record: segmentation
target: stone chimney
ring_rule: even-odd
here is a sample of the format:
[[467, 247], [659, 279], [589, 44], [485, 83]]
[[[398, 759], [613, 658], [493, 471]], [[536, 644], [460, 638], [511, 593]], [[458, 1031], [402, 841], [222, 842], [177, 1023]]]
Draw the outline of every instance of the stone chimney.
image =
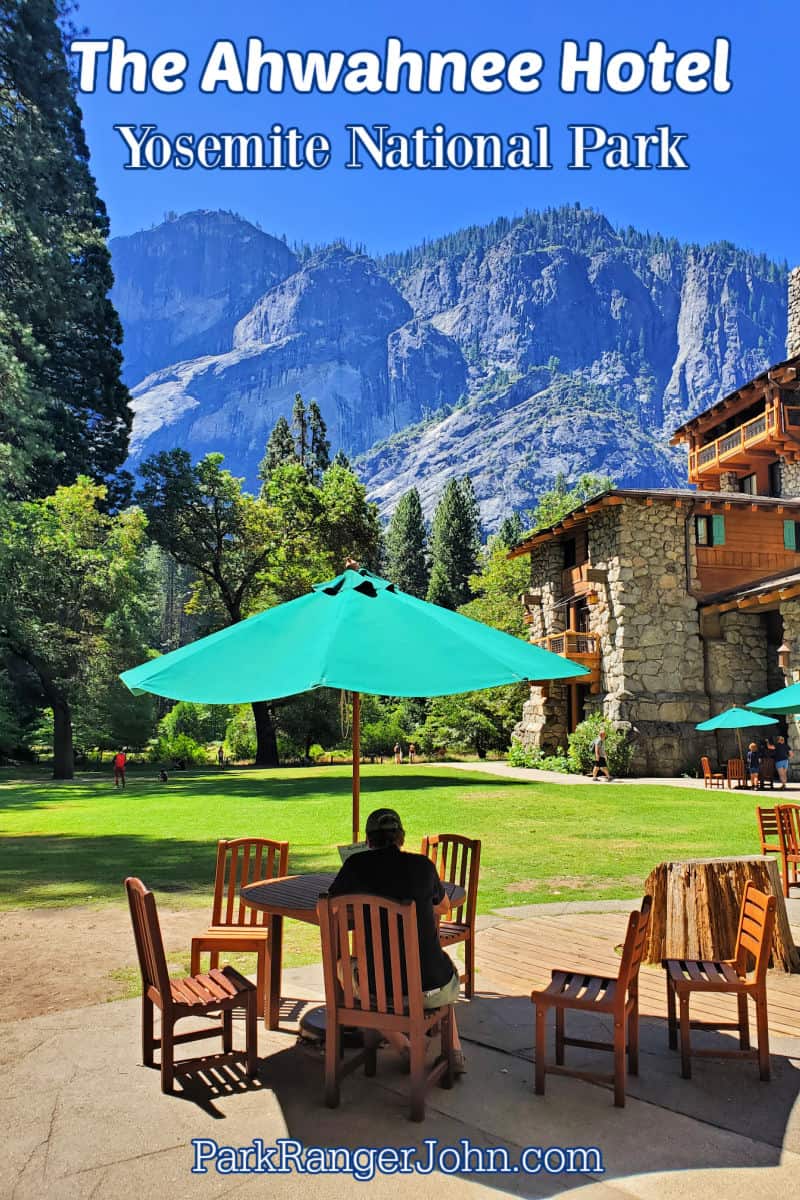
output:
[[788, 330], [786, 346], [787, 357], [793, 357], [800, 354], [800, 267], [796, 267], [788, 273]]

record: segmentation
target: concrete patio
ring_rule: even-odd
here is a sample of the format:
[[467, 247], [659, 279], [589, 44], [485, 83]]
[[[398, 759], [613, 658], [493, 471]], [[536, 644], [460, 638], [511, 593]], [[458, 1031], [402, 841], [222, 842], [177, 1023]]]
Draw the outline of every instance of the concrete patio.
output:
[[[692, 1081], [680, 1079], [676, 1055], [667, 1049], [659, 969], [643, 971], [642, 1060], [640, 1078], [630, 1081], [627, 1108], [614, 1109], [609, 1089], [569, 1079], [548, 1076], [546, 1097], [532, 1094], [533, 1011], [527, 996], [533, 984], [544, 982], [545, 966], [617, 961], [614, 950], [629, 904], [613, 904], [533, 906], [483, 918], [478, 940], [479, 996], [457, 1008], [470, 1069], [451, 1091], [433, 1089], [424, 1125], [411, 1124], [406, 1117], [406, 1079], [392, 1053], [382, 1051], [376, 1079], [353, 1075], [344, 1082], [340, 1109], [329, 1111], [322, 1102], [322, 1062], [317, 1047], [296, 1044], [296, 1021], [306, 1004], [322, 997], [319, 967], [285, 971], [281, 1031], [260, 1033], [260, 1078], [249, 1084], [238, 1064], [218, 1063], [201, 1076], [189, 1077], [172, 1098], [161, 1095], [158, 1074], [139, 1065], [139, 1001], [120, 1001], [4, 1023], [2, 1053], [5, 1080], [0, 1115], [7, 1136], [0, 1194], [11, 1197], [110, 1198], [177, 1191], [197, 1196], [234, 1196], [258, 1188], [272, 1196], [297, 1196], [312, 1186], [319, 1200], [364, 1189], [379, 1197], [508, 1193], [522, 1196], [579, 1195], [589, 1200], [660, 1196], [776, 1197], [795, 1185], [800, 1162], [800, 976], [770, 975], [773, 1081], [761, 1084], [754, 1064], [712, 1059], [696, 1060]], [[597, 1146], [603, 1154], [603, 1175], [409, 1175], [377, 1176], [368, 1183], [341, 1176], [288, 1174], [266, 1181], [259, 1175], [192, 1174], [192, 1138], [208, 1138], [235, 1147], [290, 1137], [309, 1147], [416, 1146], [425, 1158], [424, 1139], [437, 1138], [441, 1146], [506, 1146], [513, 1164], [524, 1146]], [[576, 1018], [572, 1029], [583, 1036], [598, 1036], [595, 1021]], [[574, 1064], [594, 1052], [571, 1049], [567, 1060]]]

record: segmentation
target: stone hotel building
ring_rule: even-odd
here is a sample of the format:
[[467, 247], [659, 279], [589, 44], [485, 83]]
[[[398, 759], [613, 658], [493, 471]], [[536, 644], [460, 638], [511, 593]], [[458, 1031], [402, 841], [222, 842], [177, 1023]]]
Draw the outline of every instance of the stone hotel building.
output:
[[[741, 704], [793, 681], [800, 669], [800, 267], [790, 274], [788, 357], [678, 428], [672, 442], [687, 445], [690, 489], [612, 490], [580, 506], [557, 524], [526, 539], [510, 553], [531, 556], [530, 588], [522, 595], [533, 641], [585, 665], [591, 673], [560, 685], [534, 686], [516, 733], [522, 742], [550, 751], [565, 744], [568, 733], [590, 712], [600, 709], [616, 726], [630, 729], [635, 746], [633, 772], [668, 776], [697, 768], [701, 753], [724, 758], [735, 751], [730, 735], [698, 734], [694, 726], [730, 705]], [[800, 727], [790, 718], [789, 741], [800, 751]]]

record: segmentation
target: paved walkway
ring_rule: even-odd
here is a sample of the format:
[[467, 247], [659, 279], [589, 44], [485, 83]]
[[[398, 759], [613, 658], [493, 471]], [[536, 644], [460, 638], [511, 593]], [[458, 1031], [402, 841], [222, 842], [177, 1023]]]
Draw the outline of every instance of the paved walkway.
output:
[[[381, 1052], [377, 1078], [367, 1080], [358, 1072], [343, 1083], [341, 1108], [329, 1111], [322, 1103], [322, 1062], [318, 1049], [296, 1044], [298, 1014], [323, 994], [318, 966], [285, 972], [281, 1031], [261, 1034], [259, 1080], [248, 1084], [237, 1065], [214, 1063], [171, 1097], [161, 1095], [157, 1073], [139, 1066], [139, 1002], [124, 1001], [9, 1022], [2, 1026], [3, 1093], [0, 1102], [5, 1168], [0, 1177], [0, 1195], [21, 1200], [55, 1196], [62, 1200], [129, 1200], [130, 1195], [237, 1196], [249, 1193], [292, 1199], [313, 1191], [314, 1200], [364, 1195], [384, 1200], [435, 1196], [455, 1200], [506, 1192], [518, 1196], [622, 1200], [659, 1198], [753, 1200], [779, 1197], [795, 1189], [800, 1167], [800, 1038], [781, 1035], [781, 1005], [773, 1003], [773, 1082], [760, 1084], [754, 1064], [697, 1059], [693, 1081], [681, 1081], [675, 1054], [667, 1050], [664, 1023], [654, 999], [663, 979], [644, 986], [641, 1075], [631, 1082], [626, 1110], [614, 1109], [608, 1089], [571, 1079], [548, 1077], [546, 1097], [533, 1096], [531, 1058], [534, 1013], [527, 997], [536, 972], [591, 949], [598, 960], [617, 967], [613, 948], [625, 917], [616, 911], [579, 913], [579, 904], [537, 907], [537, 914], [485, 917], [478, 939], [478, 996], [457, 1008], [470, 1070], [451, 1091], [433, 1090], [423, 1126], [406, 1120], [406, 1079], [391, 1052]], [[367, 1184], [327, 1174], [308, 1178], [293, 1172], [276, 1180], [244, 1175], [192, 1174], [192, 1138], [206, 1138], [234, 1147], [292, 1137], [308, 1147], [414, 1147], [426, 1158], [424, 1139], [437, 1138], [441, 1146], [505, 1146], [513, 1163], [525, 1146], [598, 1146], [603, 1154], [604, 1175], [413, 1175], [379, 1177]], [[597, 1037], [593, 1018], [575, 1020], [574, 1033]], [[780, 980], [798, 1003], [800, 977]], [[568, 1049], [571, 1063], [594, 1052]]]
[[[594, 782], [590, 776], [548, 771], [535, 768], [519, 768], [499, 761], [453, 762], [426, 762], [425, 767], [435, 767], [483, 773], [530, 783], [549, 783], [567, 786], [581, 786], [586, 785], [598, 787], [607, 785], [605, 780]], [[705, 790], [704, 780], [681, 776], [665, 778], [661, 777], [643, 777], [615, 779], [613, 783], [624, 786], [639, 785], [660, 785]], [[787, 791], [800, 791], [800, 784], [788, 783]], [[772, 791], [765, 791], [764, 796], [772, 795]], [[776, 790], [776, 796], [783, 794]]]

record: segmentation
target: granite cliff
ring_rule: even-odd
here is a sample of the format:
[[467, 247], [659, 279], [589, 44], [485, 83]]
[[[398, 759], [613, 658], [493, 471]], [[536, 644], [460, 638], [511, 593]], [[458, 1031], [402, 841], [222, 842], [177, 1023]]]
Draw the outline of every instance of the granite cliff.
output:
[[111, 244], [117, 281], [114, 296], [125, 330], [126, 370], [135, 412], [131, 466], [156, 450], [182, 445], [196, 455], [220, 449], [231, 467], [252, 482], [268, 434], [279, 414], [288, 414], [295, 391], [319, 401], [335, 447], [355, 457], [372, 494], [388, 513], [406, 488], [417, 485], [429, 512], [449, 475], [471, 473], [489, 529], [512, 508], [526, 508], [558, 473], [603, 472], [628, 485], [669, 485], [684, 480], [684, 458], [667, 446], [670, 429], [783, 354], [787, 312], [785, 268], [728, 244], [699, 247], [613, 226], [596, 212], [565, 208], [466, 230], [379, 260], [338, 245], [301, 253], [229, 213], [192, 213]]

